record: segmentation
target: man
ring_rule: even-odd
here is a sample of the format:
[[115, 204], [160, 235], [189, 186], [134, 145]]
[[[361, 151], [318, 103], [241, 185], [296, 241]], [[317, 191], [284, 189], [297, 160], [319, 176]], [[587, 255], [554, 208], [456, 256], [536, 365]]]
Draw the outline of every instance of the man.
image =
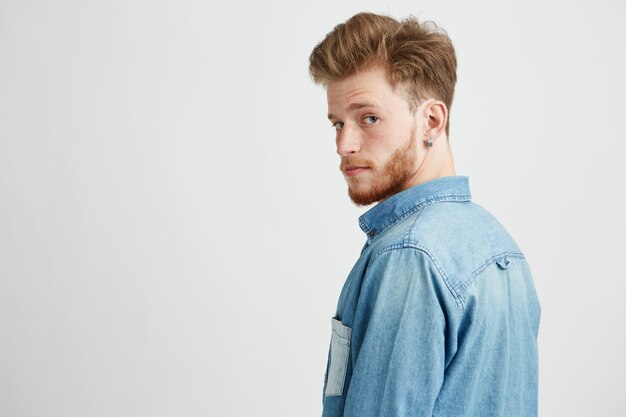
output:
[[379, 202], [358, 219], [367, 241], [339, 296], [336, 314], [331, 320], [332, 332], [323, 391], [323, 416], [365, 417], [372, 416], [537, 416], [537, 336], [541, 309], [527, 260], [516, 243], [494, 216], [471, 200], [468, 176], [456, 176], [449, 140], [449, 116], [456, 80], [456, 59], [453, 45], [444, 31], [411, 18], [400, 21], [381, 15], [361, 12], [333, 29], [311, 52], [309, 70], [315, 82], [326, 87], [330, 120], [336, 131], [336, 148], [351, 200], [360, 207]]

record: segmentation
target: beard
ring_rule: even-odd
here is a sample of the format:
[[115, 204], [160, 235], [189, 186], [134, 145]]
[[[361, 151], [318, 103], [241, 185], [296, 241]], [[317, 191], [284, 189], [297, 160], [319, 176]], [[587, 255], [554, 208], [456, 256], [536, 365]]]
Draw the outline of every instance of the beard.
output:
[[359, 178], [358, 176], [348, 181], [348, 194], [353, 203], [358, 206], [366, 206], [378, 201], [383, 200], [403, 190], [408, 180], [414, 175], [417, 158], [417, 154], [415, 146], [416, 136], [416, 126], [414, 125], [406, 142], [395, 150], [385, 165], [380, 168], [376, 169], [372, 167], [371, 177], [368, 184], [368, 179]]

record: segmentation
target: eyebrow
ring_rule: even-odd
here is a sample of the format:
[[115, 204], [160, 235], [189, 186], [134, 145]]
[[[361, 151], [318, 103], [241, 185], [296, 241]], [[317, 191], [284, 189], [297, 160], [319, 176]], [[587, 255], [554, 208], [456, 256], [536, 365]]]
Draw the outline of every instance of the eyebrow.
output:
[[[353, 110], [357, 110], [366, 107], [376, 107], [375, 104], [367, 102], [364, 102], [360, 103], [353, 103], [346, 109], [349, 111]], [[328, 119], [336, 119], [336, 118], [333, 114], [329, 113], [328, 115]]]

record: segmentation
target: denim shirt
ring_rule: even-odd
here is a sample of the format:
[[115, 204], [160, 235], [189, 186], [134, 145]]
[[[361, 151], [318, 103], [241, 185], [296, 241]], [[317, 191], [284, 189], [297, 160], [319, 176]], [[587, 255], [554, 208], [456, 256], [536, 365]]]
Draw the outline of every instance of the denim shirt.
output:
[[360, 256], [344, 284], [330, 328], [331, 334], [323, 391], [323, 417], [460, 416], [537, 416], [538, 369], [537, 338], [541, 311], [530, 268], [521, 249], [497, 219], [485, 209], [471, 201], [468, 176], [448, 176], [432, 179], [396, 194], [376, 205], [358, 219], [367, 239]]

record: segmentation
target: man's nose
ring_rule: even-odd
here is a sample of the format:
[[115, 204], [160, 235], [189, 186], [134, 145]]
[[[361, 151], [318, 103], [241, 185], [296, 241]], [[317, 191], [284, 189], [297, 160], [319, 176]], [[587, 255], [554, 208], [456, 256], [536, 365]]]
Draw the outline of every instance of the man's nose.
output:
[[357, 132], [345, 125], [338, 133], [337, 142], [337, 155], [344, 156], [358, 152], [360, 149], [361, 138]]

